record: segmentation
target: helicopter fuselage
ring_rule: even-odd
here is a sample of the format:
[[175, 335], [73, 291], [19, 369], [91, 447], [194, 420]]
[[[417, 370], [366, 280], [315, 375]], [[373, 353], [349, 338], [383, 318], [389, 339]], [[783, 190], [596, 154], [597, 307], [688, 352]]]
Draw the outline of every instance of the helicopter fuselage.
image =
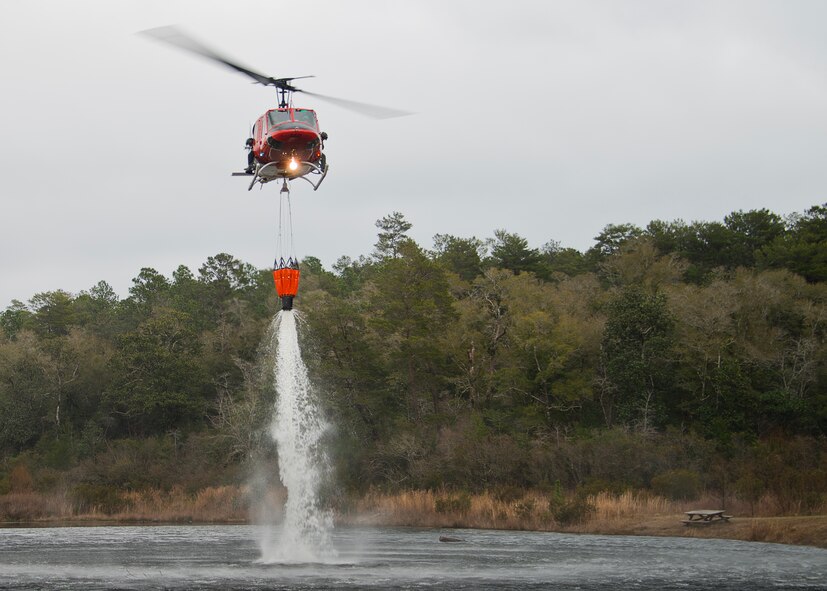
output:
[[315, 112], [309, 109], [287, 107], [269, 110], [258, 119], [252, 129], [252, 149], [255, 160], [259, 163], [263, 176], [278, 177], [291, 179], [306, 175], [316, 167], [323, 168], [323, 136], [319, 129], [318, 121]]

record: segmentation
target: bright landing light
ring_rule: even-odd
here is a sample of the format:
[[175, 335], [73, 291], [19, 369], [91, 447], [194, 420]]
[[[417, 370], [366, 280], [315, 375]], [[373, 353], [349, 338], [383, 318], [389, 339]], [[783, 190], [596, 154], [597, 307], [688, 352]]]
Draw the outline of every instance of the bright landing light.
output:
[[295, 161], [296, 160], [291, 158], [291, 159], [288, 166], [290, 170], [296, 170], [298, 167], [298, 163]]

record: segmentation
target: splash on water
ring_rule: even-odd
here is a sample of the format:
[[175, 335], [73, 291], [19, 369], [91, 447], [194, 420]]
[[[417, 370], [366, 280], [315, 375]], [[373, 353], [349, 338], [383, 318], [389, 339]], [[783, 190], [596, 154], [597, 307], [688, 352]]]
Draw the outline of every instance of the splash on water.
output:
[[278, 449], [280, 479], [288, 492], [280, 535], [274, 537], [273, 532], [267, 531], [261, 541], [261, 562], [324, 562], [336, 557], [330, 541], [333, 522], [331, 513], [320, 506], [320, 491], [328, 470], [322, 442], [327, 426], [316, 403], [306, 367], [301, 359], [296, 318], [293, 311], [281, 311], [272, 321], [269, 333], [271, 354], [277, 397], [270, 433]]

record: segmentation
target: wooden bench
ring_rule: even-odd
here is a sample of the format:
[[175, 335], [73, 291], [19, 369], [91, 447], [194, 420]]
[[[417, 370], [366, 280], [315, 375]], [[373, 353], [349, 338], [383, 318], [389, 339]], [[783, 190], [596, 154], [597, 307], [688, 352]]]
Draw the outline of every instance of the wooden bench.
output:
[[685, 513], [689, 519], [682, 520], [682, 523], [687, 526], [708, 525], [715, 523], [727, 523], [731, 519], [732, 515], [726, 515], [724, 510], [694, 510], [685, 512]]

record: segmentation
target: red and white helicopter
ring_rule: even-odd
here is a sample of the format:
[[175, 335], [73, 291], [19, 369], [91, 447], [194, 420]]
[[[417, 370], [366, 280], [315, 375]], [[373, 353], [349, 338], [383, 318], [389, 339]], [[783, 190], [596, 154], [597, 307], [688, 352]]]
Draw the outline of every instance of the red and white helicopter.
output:
[[283, 191], [287, 191], [287, 181], [302, 178], [308, 181], [316, 191], [324, 179], [329, 169], [324, 152], [324, 142], [328, 135], [320, 129], [318, 119], [313, 109], [294, 107], [292, 99], [293, 93], [303, 93], [370, 117], [382, 119], [403, 116], [411, 113], [385, 107], [329, 96], [303, 90], [293, 85], [292, 81], [313, 76], [275, 78], [263, 75], [221, 55], [172, 25], [140, 32], [142, 34], [214, 61], [247, 75], [259, 84], [275, 87], [277, 94], [277, 107], [266, 112], [257, 119], [251, 130], [251, 136], [247, 141], [247, 147], [250, 151], [247, 169], [243, 172], [233, 173], [233, 176], [253, 176], [248, 191], [257, 183], [263, 184], [278, 179], [284, 179]]
[[[248, 164], [245, 172], [234, 172], [232, 176], [252, 176], [248, 191], [258, 182], [261, 186], [271, 181], [281, 179], [283, 183], [280, 193], [287, 201], [287, 210], [290, 217], [288, 181], [300, 178], [306, 180], [317, 190], [329, 171], [323, 146], [328, 134], [321, 132], [315, 110], [295, 107], [292, 101], [293, 93], [303, 93], [368, 116], [380, 119], [408, 115], [408, 112], [319, 94], [302, 90], [291, 84], [295, 80], [312, 76], [276, 78], [263, 75], [224, 57], [172, 25], [143, 31], [142, 34], [222, 64], [248, 76], [259, 84], [275, 87], [278, 101], [276, 108], [267, 111], [257, 119], [247, 140]], [[279, 245], [273, 270], [275, 287], [282, 304], [282, 310], [292, 310], [293, 300], [297, 294], [300, 274], [298, 259], [292, 251], [292, 219], [287, 224], [290, 248], [286, 262], [282, 252], [282, 229], [284, 225], [280, 207], [279, 224]]]

